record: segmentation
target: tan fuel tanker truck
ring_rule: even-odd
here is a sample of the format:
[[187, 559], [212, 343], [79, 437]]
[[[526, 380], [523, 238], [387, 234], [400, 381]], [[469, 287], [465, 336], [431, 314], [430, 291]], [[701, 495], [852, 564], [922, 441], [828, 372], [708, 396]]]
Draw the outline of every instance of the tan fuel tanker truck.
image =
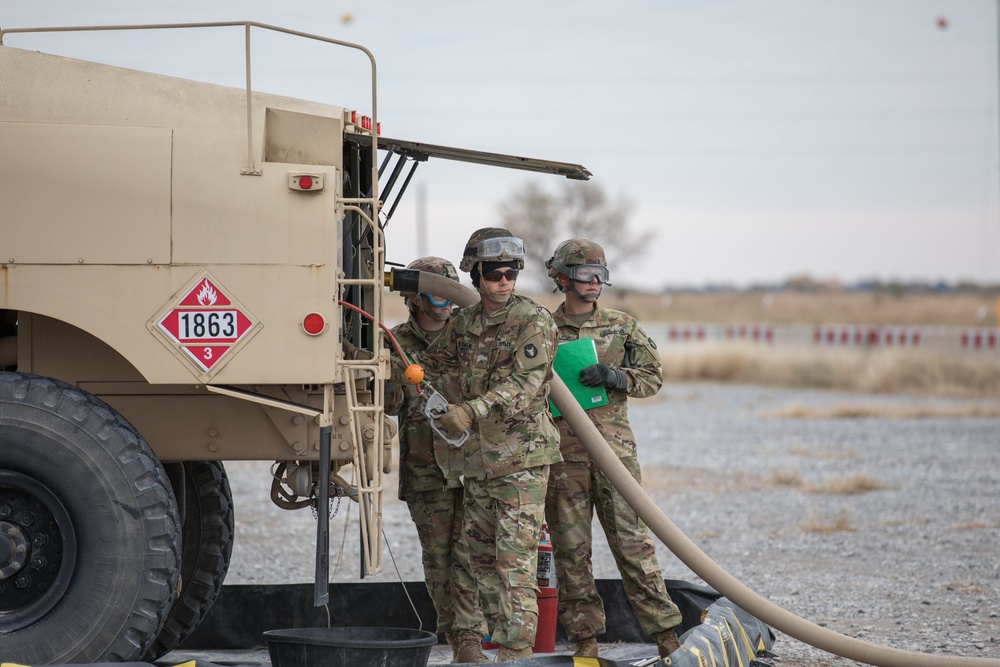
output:
[[[274, 461], [271, 497], [281, 508], [326, 508], [332, 495], [359, 502], [365, 568], [372, 574], [381, 568], [382, 479], [395, 426], [383, 413], [383, 383], [389, 368], [380, 327], [388, 219], [416, 166], [432, 157], [544, 172], [582, 180], [590, 176], [582, 166], [396, 140], [379, 136], [374, 58], [361, 46], [253, 22], [128, 27], [132, 30], [244, 30], [247, 68], [245, 89], [224, 87], [27, 51], [32, 33], [88, 29], [96, 40], [112, 26], [0, 30], [0, 639], [3, 660], [26, 664], [148, 659], [168, 652], [193, 631], [215, 600], [226, 574], [233, 538], [233, 507], [223, 461]], [[250, 35], [257, 31], [274, 31], [364, 53], [371, 61], [371, 108], [367, 113], [259, 92], [250, 85]], [[328, 512], [318, 511], [316, 604], [328, 596]]]

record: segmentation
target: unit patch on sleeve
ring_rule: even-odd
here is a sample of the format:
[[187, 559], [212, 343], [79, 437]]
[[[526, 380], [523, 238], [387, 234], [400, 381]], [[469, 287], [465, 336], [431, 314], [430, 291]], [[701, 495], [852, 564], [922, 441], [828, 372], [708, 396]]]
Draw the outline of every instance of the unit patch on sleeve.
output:
[[530, 370], [547, 364], [551, 361], [540, 336], [537, 335], [532, 337], [519, 348], [515, 357], [515, 361], [519, 368], [523, 370]]

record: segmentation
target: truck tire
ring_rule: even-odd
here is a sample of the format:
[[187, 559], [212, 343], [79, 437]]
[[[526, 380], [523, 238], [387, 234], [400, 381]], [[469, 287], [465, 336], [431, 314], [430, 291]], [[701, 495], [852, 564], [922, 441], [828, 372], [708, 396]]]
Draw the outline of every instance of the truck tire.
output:
[[4, 660], [27, 664], [137, 660], [155, 639], [175, 594], [180, 561], [180, 521], [174, 496], [163, 468], [146, 443], [122, 416], [88, 393], [63, 382], [21, 373], [0, 372], [0, 606], [0, 631]]
[[184, 493], [182, 539], [181, 590], [169, 612], [160, 634], [142, 659], [151, 662], [177, 647], [193, 632], [209, 611], [220, 593], [231, 558], [234, 534], [234, 517], [232, 496], [224, 465], [218, 461], [187, 461], [182, 464]]

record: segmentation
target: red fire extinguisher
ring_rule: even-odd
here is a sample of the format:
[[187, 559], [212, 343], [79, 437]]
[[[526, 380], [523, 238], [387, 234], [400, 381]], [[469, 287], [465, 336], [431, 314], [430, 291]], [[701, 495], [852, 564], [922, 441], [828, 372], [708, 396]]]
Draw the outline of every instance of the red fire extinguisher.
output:
[[[532, 649], [534, 653], [551, 653], [555, 651], [555, 640], [557, 617], [557, 599], [556, 578], [554, 565], [553, 550], [547, 526], [544, 522], [541, 529], [537, 554], [536, 577], [539, 591], [537, 595], [538, 619], [535, 644]], [[500, 646], [492, 642], [490, 636], [483, 640], [483, 649], [496, 649]]]
[[556, 577], [554, 563], [553, 550], [547, 525], [543, 523], [539, 543], [537, 557], [537, 585], [539, 590], [537, 595], [538, 615], [538, 622], [535, 643], [533, 649], [533, 653], [551, 653], [555, 651], [555, 640], [557, 617], [557, 598]]

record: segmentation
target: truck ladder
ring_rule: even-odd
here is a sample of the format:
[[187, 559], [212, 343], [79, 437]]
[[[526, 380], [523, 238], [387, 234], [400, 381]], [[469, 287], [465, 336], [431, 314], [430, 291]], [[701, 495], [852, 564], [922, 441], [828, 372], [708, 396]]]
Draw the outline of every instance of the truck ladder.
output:
[[[370, 294], [373, 312], [369, 314], [373, 319], [372, 334], [373, 353], [369, 359], [343, 359], [341, 363], [347, 403], [349, 423], [354, 444], [354, 461], [359, 508], [364, 574], [373, 575], [382, 570], [382, 529], [384, 450], [385, 432], [384, 423], [384, 386], [388, 371], [388, 356], [380, 323], [382, 319], [382, 296], [385, 253], [385, 244], [383, 232], [370, 216], [358, 204], [371, 205], [371, 199], [344, 199], [345, 211], [355, 211], [367, 223], [373, 234], [375, 259], [372, 276], [367, 278], [343, 278], [338, 281], [340, 286], [357, 285]], [[362, 405], [358, 399], [358, 383], [371, 380], [373, 393], [371, 405]]]

